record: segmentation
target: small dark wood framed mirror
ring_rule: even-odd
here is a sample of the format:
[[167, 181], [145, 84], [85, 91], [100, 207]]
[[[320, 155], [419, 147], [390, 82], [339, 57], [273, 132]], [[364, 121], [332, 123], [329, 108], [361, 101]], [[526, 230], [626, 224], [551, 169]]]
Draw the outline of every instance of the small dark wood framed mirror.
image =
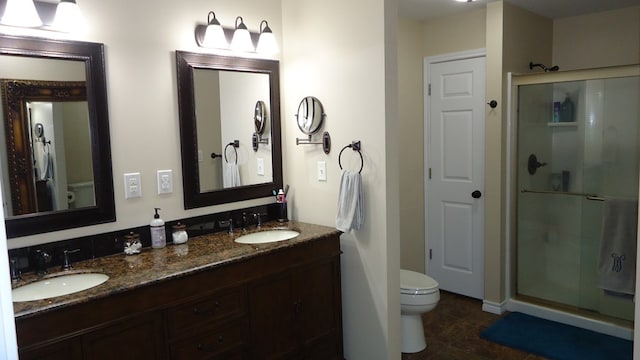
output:
[[[44, 39], [27, 37], [0, 35], [0, 76], [2, 80], [2, 129], [4, 145], [0, 147], [0, 155], [3, 159], [2, 180], [6, 230], [9, 238], [30, 235], [115, 221], [115, 204], [114, 200], [103, 45], [98, 43]], [[63, 143], [83, 145], [85, 159], [71, 158], [70, 153], [78, 155], [79, 151], [65, 153], [63, 147], [53, 148]], [[51, 124], [32, 118], [34, 110], [40, 107], [51, 108]], [[81, 182], [87, 198], [87, 203], [75, 202], [73, 189], [80, 191]], [[61, 107], [63, 103], [76, 103], [76, 109], [70, 112]], [[77, 118], [82, 125], [72, 125]], [[57, 122], [66, 126], [50, 125]], [[43, 200], [37, 197], [45, 193]], [[75, 167], [82, 162], [82, 167]]]
[[[282, 188], [282, 168], [279, 83], [279, 61], [231, 57], [208, 54], [176, 51], [176, 57], [184, 200], [185, 209], [201, 207], [271, 196], [274, 189]], [[227, 143], [239, 138], [239, 147], [235, 149], [238, 155], [237, 170], [241, 178], [239, 186], [227, 187], [223, 178], [230, 164], [224, 162], [224, 157], [209, 158], [209, 153], [221, 153]], [[265, 108], [269, 109], [269, 120], [262, 131], [272, 140], [258, 149], [255, 120], [256, 100], [265, 102]]]

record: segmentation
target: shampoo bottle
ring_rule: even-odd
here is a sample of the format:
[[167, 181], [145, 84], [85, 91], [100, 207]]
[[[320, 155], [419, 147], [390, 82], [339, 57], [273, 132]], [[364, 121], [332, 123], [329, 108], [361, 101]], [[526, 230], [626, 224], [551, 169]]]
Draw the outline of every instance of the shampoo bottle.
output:
[[160, 217], [157, 211], [162, 209], [158, 208], [155, 208], [155, 214], [150, 224], [151, 242], [153, 248], [162, 248], [166, 246], [166, 241], [165, 222]]

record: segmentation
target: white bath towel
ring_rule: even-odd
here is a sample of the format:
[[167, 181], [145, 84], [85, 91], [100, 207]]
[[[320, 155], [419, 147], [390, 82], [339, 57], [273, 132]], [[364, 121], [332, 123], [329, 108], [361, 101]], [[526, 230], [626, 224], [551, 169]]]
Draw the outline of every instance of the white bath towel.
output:
[[223, 186], [226, 188], [241, 186], [241, 181], [240, 177], [239, 168], [237, 164], [233, 163], [226, 163], [226, 165], [223, 174]]
[[336, 228], [343, 232], [348, 232], [352, 229], [360, 229], [364, 222], [364, 201], [362, 181], [360, 173], [356, 171], [342, 170], [338, 200], [338, 206], [336, 220]]
[[598, 266], [598, 286], [608, 292], [633, 295], [635, 287], [636, 245], [638, 206], [638, 201], [634, 199], [626, 199], [606, 198], [603, 205], [602, 233], [600, 247]]
[[45, 180], [53, 178], [54, 174], [54, 169], [53, 158], [49, 151], [47, 151], [43, 153], [42, 162], [41, 177], [42, 178], [40, 179]]

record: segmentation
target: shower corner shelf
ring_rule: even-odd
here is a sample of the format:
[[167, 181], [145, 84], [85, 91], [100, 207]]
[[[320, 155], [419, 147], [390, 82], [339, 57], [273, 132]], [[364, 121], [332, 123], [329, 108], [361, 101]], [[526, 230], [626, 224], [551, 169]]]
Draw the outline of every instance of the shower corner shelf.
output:
[[577, 126], [577, 122], [548, 122], [547, 125], [549, 127], [575, 127]]

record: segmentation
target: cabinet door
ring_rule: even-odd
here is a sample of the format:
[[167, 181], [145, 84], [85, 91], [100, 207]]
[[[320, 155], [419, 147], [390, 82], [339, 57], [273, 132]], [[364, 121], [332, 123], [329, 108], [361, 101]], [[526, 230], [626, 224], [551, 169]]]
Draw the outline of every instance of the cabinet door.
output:
[[293, 281], [291, 272], [286, 272], [270, 276], [258, 281], [250, 286], [249, 293], [252, 353], [252, 359], [291, 359], [297, 347], [297, 336], [294, 321], [296, 306], [293, 294]]
[[75, 339], [66, 340], [53, 343], [46, 346], [36, 347], [27, 350], [19, 349], [19, 358], [22, 360], [36, 360], [34, 359], [43, 360], [78, 360], [82, 359], [82, 350], [80, 340], [73, 338]]
[[298, 323], [303, 359], [342, 359], [341, 308], [341, 291], [339, 267], [339, 261], [331, 259], [332, 260], [303, 267], [295, 271], [297, 303], [299, 303]]
[[87, 334], [82, 337], [84, 358], [94, 360], [115, 360], [165, 359], [164, 337], [161, 314], [155, 313], [151, 313], [134, 317], [120, 322], [114, 325], [97, 330]]

